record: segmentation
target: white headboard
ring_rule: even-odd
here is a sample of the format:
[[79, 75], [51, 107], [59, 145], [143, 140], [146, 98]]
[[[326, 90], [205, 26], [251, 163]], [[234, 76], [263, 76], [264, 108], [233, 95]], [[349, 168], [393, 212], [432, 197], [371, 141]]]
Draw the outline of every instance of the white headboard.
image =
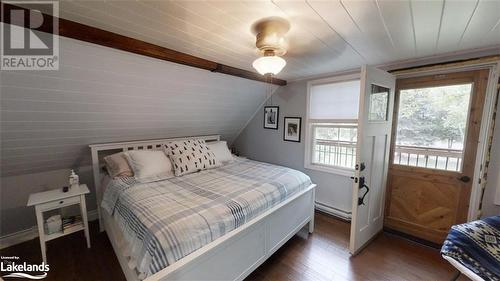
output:
[[183, 137], [162, 139], [144, 140], [131, 141], [96, 144], [88, 145], [91, 149], [92, 166], [93, 170], [94, 184], [96, 191], [97, 206], [99, 221], [100, 231], [103, 231], [103, 225], [100, 206], [102, 199], [103, 186], [101, 188], [101, 165], [99, 156], [99, 152], [114, 150], [120, 150], [124, 151], [133, 150], [151, 150], [160, 149], [162, 145], [170, 141], [190, 139], [202, 139], [208, 142], [220, 140], [220, 135], [210, 135], [206, 136]]

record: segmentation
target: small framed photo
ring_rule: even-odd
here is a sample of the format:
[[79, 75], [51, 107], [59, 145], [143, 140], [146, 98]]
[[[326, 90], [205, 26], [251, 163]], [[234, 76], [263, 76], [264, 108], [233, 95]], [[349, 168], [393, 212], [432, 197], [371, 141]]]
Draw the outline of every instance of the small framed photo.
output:
[[279, 107], [277, 106], [265, 106], [264, 109], [264, 128], [267, 129], [273, 129], [277, 130], [278, 129], [279, 117]]
[[301, 117], [285, 117], [284, 120], [284, 141], [300, 142], [301, 132]]

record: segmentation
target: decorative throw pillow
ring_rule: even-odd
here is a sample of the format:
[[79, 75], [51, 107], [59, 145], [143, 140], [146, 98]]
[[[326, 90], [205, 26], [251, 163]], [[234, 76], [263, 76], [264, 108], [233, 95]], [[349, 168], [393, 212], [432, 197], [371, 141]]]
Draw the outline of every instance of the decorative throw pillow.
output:
[[226, 163], [231, 161], [234, 160], [232, 155], [228, 148], [227, 143], [226, 141], [214, 141], [216, 142], [211, 142], [207, 143], [207, 145], [212, 152], [214, 153], [216, 158], [219, 163]]
[[141, 182], [151, 182], [170, 178], [174, 176], [171, 160], [167, 156], [164, 151], [159, 150], [132, 150], [124, 153], [134, 173], [136, 179]]
[[119, 152], [121, 153], [117, 153], [104, 157], [104, 159], [108, 173], [112, 178], [125, 177], [130, 177], [134, 176], [134, 174], [123, 152]]
[[174, 168], [175, 175], [179, 176], [219, 166], [214, 154], [208, 147], [204, 140], [192, 139], [187, 140], [173, 141], [165, 144], [165, 151], [172, 161]]

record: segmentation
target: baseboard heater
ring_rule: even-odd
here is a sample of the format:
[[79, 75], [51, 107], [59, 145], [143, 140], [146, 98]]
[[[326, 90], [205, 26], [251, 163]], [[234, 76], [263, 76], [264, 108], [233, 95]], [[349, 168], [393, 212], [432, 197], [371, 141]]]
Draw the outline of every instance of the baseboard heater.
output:
[[319, 202], [315, 202], [315, 209], [326, 213], [344, 220], [351, 221], [352, 214], [351, 212], [347, 212], [343, 210], [329, 206]]

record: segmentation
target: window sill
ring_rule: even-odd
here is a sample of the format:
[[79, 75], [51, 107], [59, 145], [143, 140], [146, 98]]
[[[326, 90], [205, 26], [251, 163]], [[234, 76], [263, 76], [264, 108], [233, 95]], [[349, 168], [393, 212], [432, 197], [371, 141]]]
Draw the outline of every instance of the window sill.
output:
[[349, 177], [354, 176], [355, 172], [353, 169], [342, 168], [338, 167], [333, 167], [317, 164], [308, 163], [304, 165], [306, 169], [308, 169], [315, 170], [328, 173], [335, 174], [343, 176], [347, 176]]

